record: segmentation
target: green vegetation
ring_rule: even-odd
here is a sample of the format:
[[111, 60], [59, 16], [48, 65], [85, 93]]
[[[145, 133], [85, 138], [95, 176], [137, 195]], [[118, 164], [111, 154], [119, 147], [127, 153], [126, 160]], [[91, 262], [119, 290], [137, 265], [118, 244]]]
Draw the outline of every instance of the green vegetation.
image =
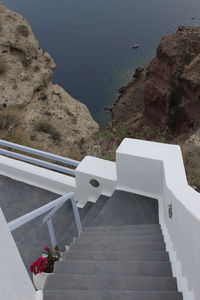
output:
[[169, 109], [168, 122], [168, 126], [171, 132], [175, 132], [177, 123], [177, 118], [179, 110], [179, 105], [180, 105], [182, 100], [183, 90], [181, 87], [177, 87], [172, 89], [169, 95]]
[[193, 58], [190, 54], [186, 54], [183, 59], [185, 65], [189, 65], [193, 59]]
[[119, 129], [117, 133], [117, 138], [121, 140], [122, 140], [127, 137], [130, 137], [130, 134], [127, 127], [125, 126], [124, 126], [120, 128]]
[[183, 89], [181, 87], [178, 87], [174, 88], [170, 91], [169, 96], [169, 108], [180, 105], [181, 103], [183, 93]]
[[113, 133], [111, 131], [107, 130], [102, 130], [104, 131], [97, 132], [94, 134], [95, 138], [100, 139], [98, 138], [103, 138], [107, 141], [109, 141], [115, 138]]
[[100, 132], [95, 133], [94, 136], [97, 144], [100, 145], [101, 150], [103, 159], [114, 161], [115, 160], [115, 156], [116, 150], [119, 145], [124, 138], [130, 138], [143, 139], [150, 134], [150, 130], [147, 126], [143, 126], [140, 132], [133, 132], [133, 130], [128, 128], [127, 126], [121, 126], [114, 129], [115, 130], [110, 129], [106, 129]]

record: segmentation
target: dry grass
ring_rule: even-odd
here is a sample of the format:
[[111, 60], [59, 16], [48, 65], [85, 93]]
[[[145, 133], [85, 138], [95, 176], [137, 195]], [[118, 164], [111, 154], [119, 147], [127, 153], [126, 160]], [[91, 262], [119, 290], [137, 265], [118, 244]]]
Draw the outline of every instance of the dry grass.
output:
[[8, 69], [8, 67], [3, 57], [1, 55], [0, 58], [0, 75], [5, 75]]
[[81, 159], [82, 161], [82, 157], [80, 151], [80, 146], [79, 148], [77, 144], [74, 144], [71, 148], [69, 152], [68, 151], [67, 155], [64, 155], [72, 159], [80, 161]]
[[182, 148], [182, 150], [184, 162], [185, 167], [188, 180], [188, 183], [191, 185], [195, 185], [200, 191], [200, 147], [195, 145], [192, 143], [190, 144], [185, 146], [185, 144]]
[[14, 107], [5, 108], [1, 108], [0, 111], [0, 138], [5, 140], [23, 145], [29, 146], [33, 146], [33, 144], [28, 135], [24, 130], [21, 125], [23, 122], [23, 117], [21, 112], [19, 108], [12, 106]]
[[0, 110], [0, 130], [6, 132], [4, 131], [8, 131], [15, 127], [19, 124], [19, 116], [17, 111], [13, 111], [9, 109], [4, 109]]
[[61, 136], [57, 129], [49, 122], [44, 120], [39, 120], [41, 121], [37, 121], [34, 126], [34, 129], [39, 132], [43, 132], [50, 135], [52, 139], [56, 142], [59, 142], [61, 140]]

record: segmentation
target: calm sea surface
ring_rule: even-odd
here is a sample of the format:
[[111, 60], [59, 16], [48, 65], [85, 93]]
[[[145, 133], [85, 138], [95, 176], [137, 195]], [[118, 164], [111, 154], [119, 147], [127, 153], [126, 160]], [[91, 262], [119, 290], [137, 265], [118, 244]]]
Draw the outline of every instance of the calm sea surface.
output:
[[[164, 34], [176, 32], [178, 24], [200, 26], [200, 0], [56, 0], [5, 0], [1, 3], [23, 15], [31, 25], [34, 33], [42, 48], [51, 54], [57, 65], [54, 78], [54, 82], [60, 85], [75, 98], [86, 104], [93, 116], [101, 126], [108, 120], [108, 116], [103, 109], [112, 105], [117, 95], [116, 89], [129, 82], [132, 77], [135, 68], [143, 65], [150, 61], [155, 54], [156, 48], [161, 38]], [[138, 49], [130, 49], [134, 43], [141, 45]]]

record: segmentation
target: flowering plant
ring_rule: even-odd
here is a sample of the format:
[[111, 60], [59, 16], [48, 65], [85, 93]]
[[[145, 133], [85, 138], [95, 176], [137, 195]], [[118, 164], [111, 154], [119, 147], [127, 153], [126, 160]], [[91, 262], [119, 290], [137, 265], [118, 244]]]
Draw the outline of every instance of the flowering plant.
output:
[[61, 258], [61, 254], [58, 248], [58, 246], [55, 246], [55, 248], [51, 250], [50, 248], [46, 247], [44, 248], [47, 253], [46, 252], [45, 257], [41, 257], [31, 264], [30, 268], [30, 272], [33, 272], [35, 275], [42, 272], [51, 273], [53, 272], [54, 264], [57, 261]]

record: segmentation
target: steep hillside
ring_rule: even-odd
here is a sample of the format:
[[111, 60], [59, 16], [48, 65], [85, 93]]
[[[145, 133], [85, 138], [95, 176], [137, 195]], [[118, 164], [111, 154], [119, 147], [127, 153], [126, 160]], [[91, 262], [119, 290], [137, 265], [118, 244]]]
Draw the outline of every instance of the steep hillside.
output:
[[123, 138], [127, 136], [130, 137], [170, 143], [180, 144], [183, 151], [185, 164], [189, 182], [194, 185], [200, 187], [200, 145], [199, 141], [200, 131], [200, 59], [200, 27], [179, 26], [178, 31], [174, 34], [170, 34], [163, 37], [157, 49], [157, 56], [145, 67], [136, 69], [132, 82], [119, 90], [119, 96], [111, 110], [111, 121], [99, 136], [107, 138], [107, 145], [104, 144], [103, 151], [104, 156], [108, 158], [113, 158], [114, 150]]
[[59, 86], [52, 84], [53, 71], [56, 66], [54, 61], [48, 53], [39, 48], [38, 42], [34, 36], [30, 26], [24, 18], [18, 14], [7, 9], [4, 5], [0, 3], [0, 136], [1, 138], [47, 150], [56, 153], [72, 156], [79, 158], [86, 152], [91, 137], [98, 129], [98, 125], [92, 118], [86, 106], [78, 101], [74, 99]]

